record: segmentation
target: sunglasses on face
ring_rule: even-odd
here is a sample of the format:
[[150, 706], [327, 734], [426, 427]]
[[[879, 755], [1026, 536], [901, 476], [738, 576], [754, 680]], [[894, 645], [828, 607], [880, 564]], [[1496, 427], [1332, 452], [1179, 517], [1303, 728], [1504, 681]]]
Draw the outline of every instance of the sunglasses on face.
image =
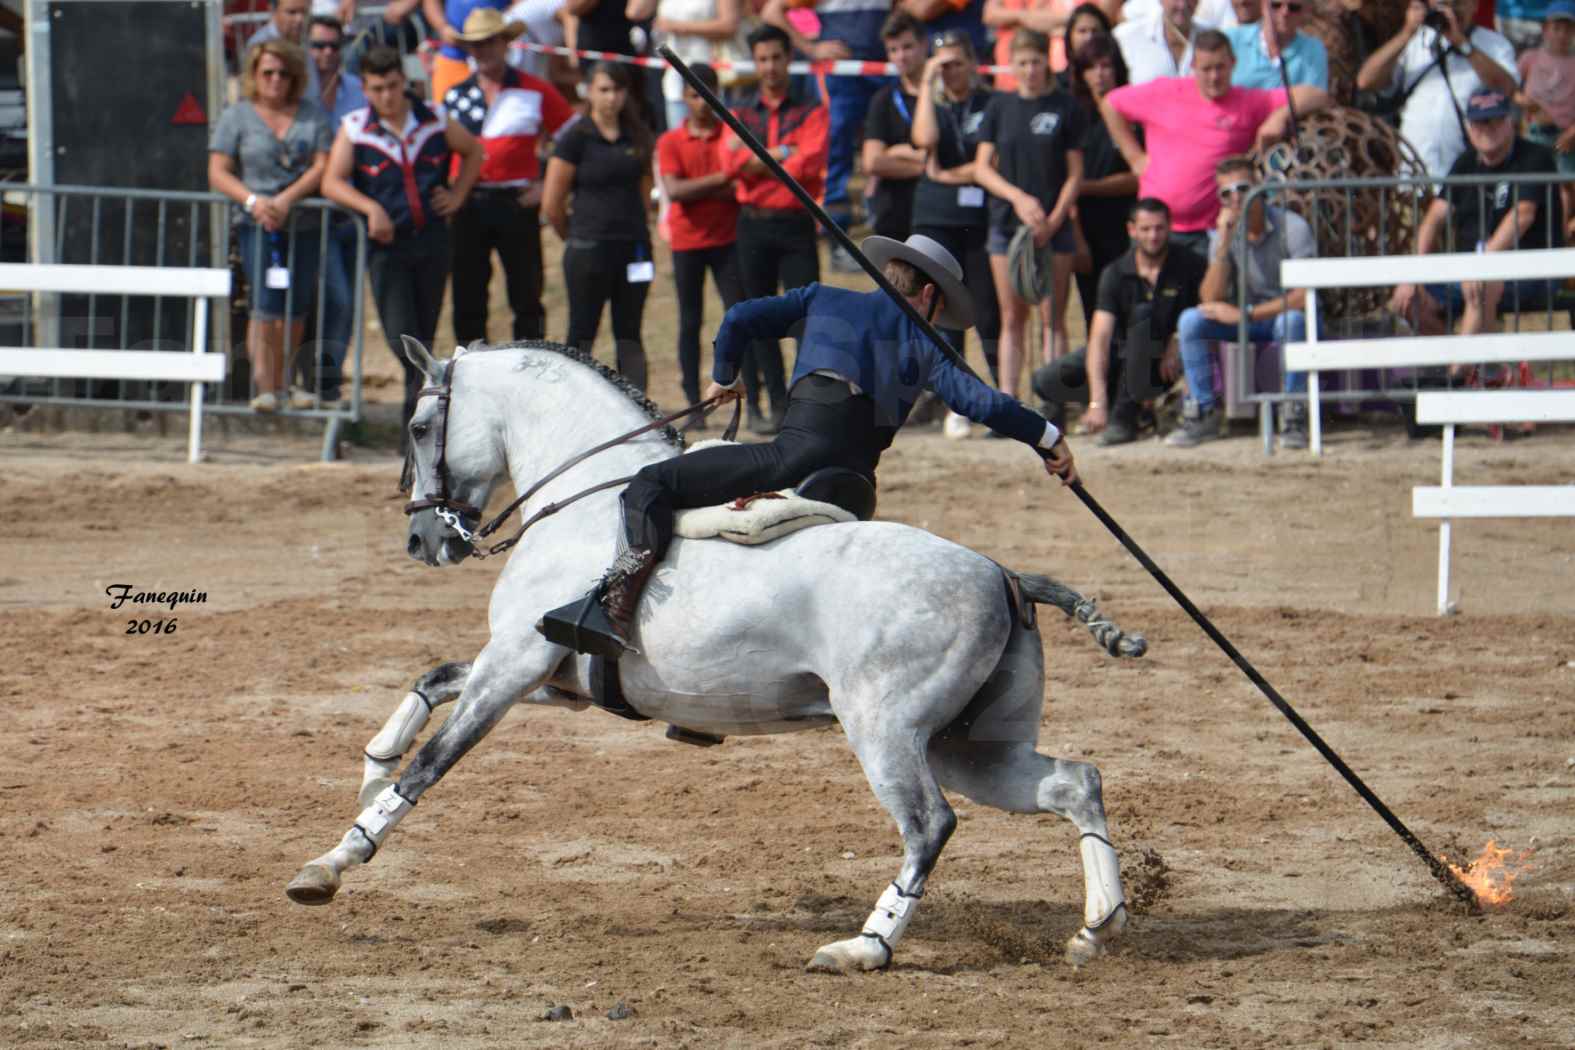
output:
[[322, 50], [337, 51], [341, 49], [341, 44], [336, 41], [311, 41], [309, 47], [313, 50]]
[[277, 78], [290, 79], [291, 75], [286, 69], [270, 68], [272, 69], [262, 69], [257, 71], [257, 77], [264, 79], [273, 79]]
[[1244, 194], [1252, 188], [1252, 183], [1248, 182], [1239, 182], [1218, 188], [1218, 196], [1221, 201], [1225, 201], [1234, 196]]

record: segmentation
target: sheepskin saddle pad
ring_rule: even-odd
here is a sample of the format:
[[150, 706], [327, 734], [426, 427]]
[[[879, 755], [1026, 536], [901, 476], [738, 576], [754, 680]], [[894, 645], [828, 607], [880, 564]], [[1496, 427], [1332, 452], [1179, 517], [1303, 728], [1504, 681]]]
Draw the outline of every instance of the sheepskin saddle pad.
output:
[[[675, 535], [689, 539], [718, 538], [745, 545], [762, 544], [809, 526], [856, 521], [855, 515], [834, 504], [803, 498], [790, 489], [743, 497], [723, 505], [677, 511], [675, 518]], [[721, 441], [700, 442], [688, 451], [719, 445]]]

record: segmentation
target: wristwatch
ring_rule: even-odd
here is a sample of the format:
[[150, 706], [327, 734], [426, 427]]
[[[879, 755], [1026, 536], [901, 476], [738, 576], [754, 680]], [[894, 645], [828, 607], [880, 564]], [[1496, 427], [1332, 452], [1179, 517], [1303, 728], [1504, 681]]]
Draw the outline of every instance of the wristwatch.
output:
[[243, 205], [243, 210], [249, 215], [257, 202], [257, 194], [251, 193], [246, 198]]
[[1463, 58], [1469, 58], [1475, 49], [1468, 39], [1455, 47], [1456, 52]]

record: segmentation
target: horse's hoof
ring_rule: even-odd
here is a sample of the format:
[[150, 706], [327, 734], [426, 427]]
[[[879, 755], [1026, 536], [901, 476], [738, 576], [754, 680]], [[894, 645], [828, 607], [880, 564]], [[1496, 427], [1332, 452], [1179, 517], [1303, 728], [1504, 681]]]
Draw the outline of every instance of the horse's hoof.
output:
[[389, 787], [397, 783], [394, 779], [386, 777], [375, 777], [364, 784], [360, 790], [358, 801], [360, 806], [363, 810], [371, 806], [376, 797]]
[[296, 903], [304, 905], [325, 905], [333, 899], [340, 885], [340, 877], [331, 869], [321, 864], [307, 864], [286, 887], [286, 895]]
[[1082, 928], [1068, 941], [1065, 950], [1065, 961], [1076, 969], [1107, 954], [1111, 945], [1124, 931], [1128, 918], [1124, 905], [1118, 905], [1117, 910], [1096, 929]]
[[890, 952], [881, 941], [873, 937], [860, 936], [824, 946], [818, 950], [806, 968], [806, 972], [845, 974], [882, 969], [890, 963]]

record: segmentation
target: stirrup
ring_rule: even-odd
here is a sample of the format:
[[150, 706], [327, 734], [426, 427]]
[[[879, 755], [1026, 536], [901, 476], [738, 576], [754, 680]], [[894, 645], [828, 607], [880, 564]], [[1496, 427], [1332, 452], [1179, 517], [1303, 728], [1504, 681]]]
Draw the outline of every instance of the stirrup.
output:
[[622, 639], [601, 602], [602, 588], [598, 586], [579, 599], [546, 613], [536, 625], [537, 631], [549, 641], [570, 648], [577, 652], [617, 660], [627, 653], [640, 654], [639, 650]]

